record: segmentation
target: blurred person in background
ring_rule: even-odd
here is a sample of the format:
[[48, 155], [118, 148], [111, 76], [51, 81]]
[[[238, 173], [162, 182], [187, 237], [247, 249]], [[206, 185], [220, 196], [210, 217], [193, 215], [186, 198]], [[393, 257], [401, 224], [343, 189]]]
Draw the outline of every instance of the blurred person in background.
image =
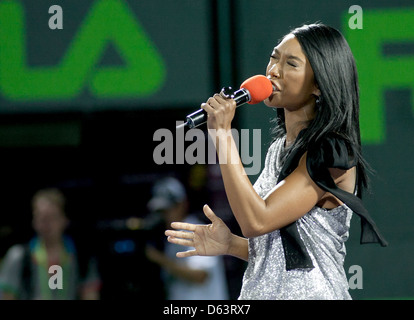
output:
[[[147, 256], [150, 261], [159, 265], [163, 270], [166, 289], [166, 298], [169, 300], [225, 300], [229, 298], [226, 278], [224, 261], [222, 257], [203, 257], [195, 256], [185, 260], [177, 259], [176, 255], [182, 248], [181, 246], [167, 242], [163, 252], [148, 245], [146, 252]], [[183, 221], [197, 224], [201, 222], [195, 213], [188, 213], [189, 201], [185, 188], [180, 181], [172, 177], [167, 177], [157, 181], [153, 187], [152, 197], [148, 203], [148, 209], [152, 212], [157, 212], [161, 214], [166, 225], [168, 226], [174, 221]]]
[[[3, 294], [2, 299], [9, 300], [19, 299], [24, 300], [96, 300], [100, 298], [100, 289], [101, 283], [94, 260], [89, 258], [87, 262], [81, 262], [73, 239], [65, 233], [69, 223], [65, 210], [66, 199], [61, 191], [54, 188], [40, 190], [33, 195], [32, 202], [32, 225], [36, 234], [28, 244], [15, 244], [7, 252], [2, 262], [0, 270], [0, 287]], [[57, 277], [61, 276], [61, 288], [50, 286], [51, 277]], [[54, 265], [61, 266], [61, 275], [58, 271], [49, 272], [49, 268]]]

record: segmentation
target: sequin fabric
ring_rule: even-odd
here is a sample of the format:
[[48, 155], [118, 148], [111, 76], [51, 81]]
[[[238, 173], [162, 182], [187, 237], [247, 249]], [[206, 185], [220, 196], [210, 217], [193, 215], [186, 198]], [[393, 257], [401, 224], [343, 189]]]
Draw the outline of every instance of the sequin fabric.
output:
[[[343, 265], [346, 253], [345, 243], [348, 238], [352, 212], [345, 204], [331, 210], [315, 207], [297, 221], [297, 225], [300, 236], [305, 244], [314, 265], [314, 269], [298, 269], [286, 271], [284, 252], [279, 230], [257, 237], [249, 239], [249, 258], [247, 268], [244, 275], [239, 300], [251, 299], [258, 300], [316, 300], [351, 299], [348, 289], [348, 283]], [[282, 167], [282, 156], [285, 152], [284, 147], [284, 137], [272, 143], [266, 156], [265, 166], [254, 186], [257, 193], [264, 199], [272, 192], [277, 183], [278, 176]]]

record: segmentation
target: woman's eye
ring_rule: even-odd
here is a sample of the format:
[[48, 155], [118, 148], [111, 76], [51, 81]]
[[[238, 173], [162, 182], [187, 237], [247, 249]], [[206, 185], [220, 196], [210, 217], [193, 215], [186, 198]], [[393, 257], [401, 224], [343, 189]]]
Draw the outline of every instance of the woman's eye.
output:
[[287, 62], [288, 64], [289, 65], [293, 67], [297, 67], [295, 66], [297, 65], [291, 62]]

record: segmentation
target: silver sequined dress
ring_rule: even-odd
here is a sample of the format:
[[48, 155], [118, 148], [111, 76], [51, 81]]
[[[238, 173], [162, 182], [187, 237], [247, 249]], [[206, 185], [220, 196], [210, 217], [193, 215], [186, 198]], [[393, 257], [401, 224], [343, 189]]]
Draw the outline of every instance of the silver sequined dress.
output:
[[[345, 242], [348, 238], [352, 212], [345, 204], [330, 211], [319, 207], [315, 207], [297, 221], [297, 225], [300, 236], [305, 244], [314, 265], [314, 269], [298, 269], [286, 271], [284, 253], [279, 230], [257, 237], [249, 239], [249, 256], [248, 265], [244, 275], [239, 299], [243, 300], [252, 299], [260, 300], [281, 299], [285, 300], [326, 299], [351, 299], [348, 289], [348, 283], [343, 265], [346, 252]], [[254, 186], [257, 193], [264, 199], [271, 193], [276, 184], [282, 165], [280, 158], [284, 148], [284, 138], [274, 141], [268, 151], [265, 162], [265, 166]]]

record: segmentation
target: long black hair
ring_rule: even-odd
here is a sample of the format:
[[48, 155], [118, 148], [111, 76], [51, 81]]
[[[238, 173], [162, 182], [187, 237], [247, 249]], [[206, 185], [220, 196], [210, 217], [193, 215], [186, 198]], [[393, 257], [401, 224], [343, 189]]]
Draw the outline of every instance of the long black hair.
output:
[[[362, 197], [362, 189], [368, 187], [368, 176], [369, 166], [362, 156], [359, 120], [359, 90], [356, 64], [350, 48], [346, 40], [340, 32], [334, 28], [319, 23], [315, 24], [304, 25], [293, 30], [288, 34], [293, 34], [297, 39], [310, 63], [314, 73], [315, 82], [321, 93], [317, 99], [315, 117], [308, 125], [305, 133], [291, 148], [296, 148], [308, 145], [310, 141], [316, 141], [328, 133], [332, 132], [340, 135], [348, 141], [353, 147], [357, 163], [357, 171], [358, 181], [357, 185], [358, 195]], [[283, 108], [278, 108], [275, 129], [276, 137], [280, 137], [286, 134]]]

